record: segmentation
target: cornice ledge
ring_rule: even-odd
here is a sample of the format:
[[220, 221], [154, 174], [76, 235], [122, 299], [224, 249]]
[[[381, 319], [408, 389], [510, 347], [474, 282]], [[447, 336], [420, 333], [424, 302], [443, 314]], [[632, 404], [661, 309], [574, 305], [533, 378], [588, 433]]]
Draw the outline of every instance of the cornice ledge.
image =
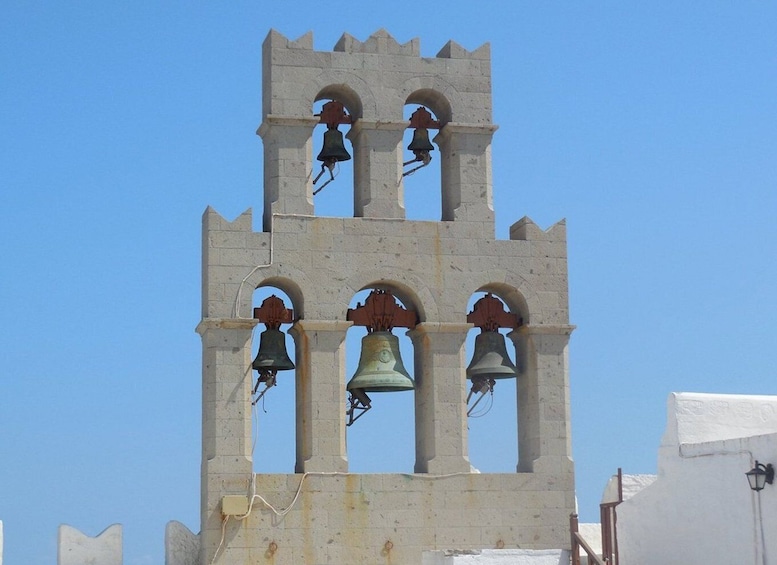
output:
[[194, 330], [201, 335], [206, 331], [210, 329], [251, 329], [261, 322], [252, 318], [203, 318]]
[[534, 335], [569, 335], [576, 329], [576, 325], [564, 324], [543, 324], [539, 325], [526, 325], [519, 327], [516, 331], [527, 334]]

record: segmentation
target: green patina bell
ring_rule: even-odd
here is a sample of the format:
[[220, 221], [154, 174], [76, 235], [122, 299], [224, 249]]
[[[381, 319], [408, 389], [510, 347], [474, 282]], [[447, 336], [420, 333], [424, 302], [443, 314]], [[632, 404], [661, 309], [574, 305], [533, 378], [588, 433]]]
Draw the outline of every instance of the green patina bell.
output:
[[414, 390], [414, 383], [403, 365], [400, 355], [398, 338], [389, 331], [377, 331], [368, 334], [362, 338], [362, 344], [359, 365], [354, 376], [347, 385], [347, 391], [359, 390], [367, 392], [389, 392], [409, 390]]

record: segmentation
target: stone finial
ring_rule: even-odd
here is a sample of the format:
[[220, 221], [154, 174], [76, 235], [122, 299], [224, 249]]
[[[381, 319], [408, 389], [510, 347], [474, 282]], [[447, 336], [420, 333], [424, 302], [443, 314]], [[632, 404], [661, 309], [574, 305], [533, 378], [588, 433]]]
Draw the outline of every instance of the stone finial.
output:
[[95, 565], [122, 565], [123, 561], [122, 541], [123, 541], [122, 525], [118, 524], [111, 525], [95, 537], [89, 536], [71, 526], [63, 524], [59, 526], [58, 539], [58, 558], [57, 565], [82, 565], [86, 564]]
[[165, 565], [197, 565], [200, 548], [200, 536], [191, 532], [185, 525], [177, 521], [171, 521], [166, 525], [165, 532]]

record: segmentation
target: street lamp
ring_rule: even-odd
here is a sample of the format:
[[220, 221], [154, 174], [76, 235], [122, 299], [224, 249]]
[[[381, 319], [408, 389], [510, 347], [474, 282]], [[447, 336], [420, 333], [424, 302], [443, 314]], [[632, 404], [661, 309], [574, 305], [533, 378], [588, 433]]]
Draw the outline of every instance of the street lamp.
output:
[[755, 492], [763, 490], [766, 484], [773, 484], [775, 472], [772, 464], [763, 465], [756, 460], [755, 467], [746, 473], [750, 488]]

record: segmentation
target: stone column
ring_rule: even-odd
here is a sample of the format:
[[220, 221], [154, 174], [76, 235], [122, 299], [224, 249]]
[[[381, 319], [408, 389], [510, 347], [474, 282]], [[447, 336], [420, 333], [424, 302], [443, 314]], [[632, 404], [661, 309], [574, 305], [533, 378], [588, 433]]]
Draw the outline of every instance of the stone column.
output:
[[480, 237], [495, 238], [492, 194], [491, 141], [497, 126], [491, 125], [467, 125], [447, 123], [434, 139], [441, 151], [442, 217], [443, 221], [459, 221], [483, 223], [486, 231], [480, 232]]
[[223, 496], [229, 494], [247, 496], [254, 471], [251, 456], [251, 390], [252, 386], [251, 365], [251, 336], [256, 320], [228, 319], [204, 319], [197, 328], [203, 343], [203, 375], [202, 388], [203, 404], [202, 427], [201, 510], [201, 563], [210, 563], [221, 538], [221, 519], [220, 504]]
[[389, 218], [405, 219], [405, 213], [402, 176], [402, 153], [401, 142], [408, 122], [368, 122], [359, 118], [352, 126], [347, 135], [353, 144], [354, 152], [354, 217]]
[[256, 133], [262, 137], [264, 148], [264, 206], [263, 227], [264, 231], [271, 231], [271, 216], [275, 213], [312, 215], [314, 211], [312, 191], [312, 179], [318, 171], [313, 171], [312, 152], [312, 132], [319, 120], [313, 117], [305, 118], [281, 117], [268, 115]]
[[465, 341], [472, 324], [436, 323], [422, 323], [408, 333], [414, 345], [415, 371], [416, 454], [415, 473], [445, 474], [460, 472], [470, 472], [471, 468], [468, 456], [467, 420], [466, 413]]
[[346, 445], [345, 420], [346, 397], [345, 386], [345, 350], [344, 343], [347, 329], [352, 326], [351, 322], [298, 320], [289, 331], [295, 340], [296, 360], [296, 472], [348, 472]]
[[519, 373], [517, 385], [518, 441], [519, 460], [517, 467], [518, 472], [546, 472], [555, 473], [572, 472], [570, 406], [568, 367], [568, 341], [574, 326], [568, 325], [551, 326], [524, 326], [507, 335], [515, 343]]

